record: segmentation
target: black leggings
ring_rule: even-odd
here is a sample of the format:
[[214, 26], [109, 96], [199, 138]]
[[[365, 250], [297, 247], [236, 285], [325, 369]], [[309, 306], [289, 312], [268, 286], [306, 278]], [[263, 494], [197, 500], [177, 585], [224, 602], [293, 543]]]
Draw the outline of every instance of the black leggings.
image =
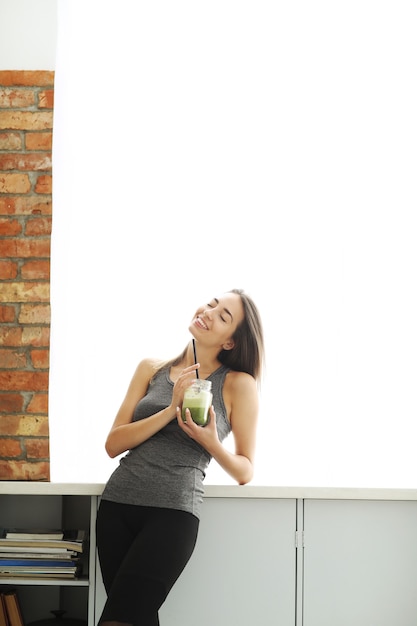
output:
[[102, 626], [117, 626], [121, 624], [136, 626], [159, 626], [158, 611], [193, 553], [196, 542], [199, 524], [199, 519], [190, 513], [173, 509], [128, 505], [102, 500], [99, 508], [96, 525], [98, 553], [107, 599], [102, 615], [98, 623]]

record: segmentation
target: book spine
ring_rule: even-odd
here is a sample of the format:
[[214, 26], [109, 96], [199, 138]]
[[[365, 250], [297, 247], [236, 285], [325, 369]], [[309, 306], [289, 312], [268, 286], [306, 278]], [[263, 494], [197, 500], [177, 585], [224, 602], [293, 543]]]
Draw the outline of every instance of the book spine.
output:
[[10, 592], [5, 592], [3, 596], [6, 608], [8, 619], [10, 626], [24, 626], [24, 623], [22, 615], [21, 609], [16, 591], [8, 591]]
[[3, 595], [5, 594], [1, 593], [0, 596], [0, 626], [8, 626], [8, 618]]

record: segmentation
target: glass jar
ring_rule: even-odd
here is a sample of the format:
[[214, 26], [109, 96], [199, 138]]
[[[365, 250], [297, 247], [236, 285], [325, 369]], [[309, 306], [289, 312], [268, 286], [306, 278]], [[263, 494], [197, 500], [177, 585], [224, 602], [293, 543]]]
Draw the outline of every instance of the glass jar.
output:
[[185, 409], [188, 408], [191, 414], [192, 420], [198, 425], [203, 426], [207, 424], [209, 417], [209, 409], [212, 403], [211, 381], [202, 379], [197, 379], [185, 390], [182, 408], [182, 417], [183, 421], [186, 421], [186, 416]]

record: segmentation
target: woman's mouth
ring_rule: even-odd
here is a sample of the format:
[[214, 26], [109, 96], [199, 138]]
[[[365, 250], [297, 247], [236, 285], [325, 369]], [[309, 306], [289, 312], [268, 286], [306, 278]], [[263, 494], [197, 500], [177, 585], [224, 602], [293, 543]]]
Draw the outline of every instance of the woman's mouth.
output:
[[195, 324], [200, 327], [204, 329], [204, 330], [208, 330], [208, 327], [201, 317], [197, 316], [195, 319]]

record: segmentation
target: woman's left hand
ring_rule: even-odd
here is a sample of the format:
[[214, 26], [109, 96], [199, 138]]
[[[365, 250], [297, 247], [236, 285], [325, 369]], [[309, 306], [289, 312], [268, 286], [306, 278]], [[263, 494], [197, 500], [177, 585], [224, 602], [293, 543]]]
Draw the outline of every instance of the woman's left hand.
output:
[[186, 409], [186, 422], [183, 421], [180, 408], [177, 407], [176, 414], [178, 423], [180, 427], [187, 435], [205, 448], [209, 453], [214, 444], [219, 442], [216, 423], [216, 414], [213, 406], [211, 406], [209, 410], [209, 418], [208, 422], [205, 426], [201, 426], [195, 423], [192, 419], [189, 409]]

